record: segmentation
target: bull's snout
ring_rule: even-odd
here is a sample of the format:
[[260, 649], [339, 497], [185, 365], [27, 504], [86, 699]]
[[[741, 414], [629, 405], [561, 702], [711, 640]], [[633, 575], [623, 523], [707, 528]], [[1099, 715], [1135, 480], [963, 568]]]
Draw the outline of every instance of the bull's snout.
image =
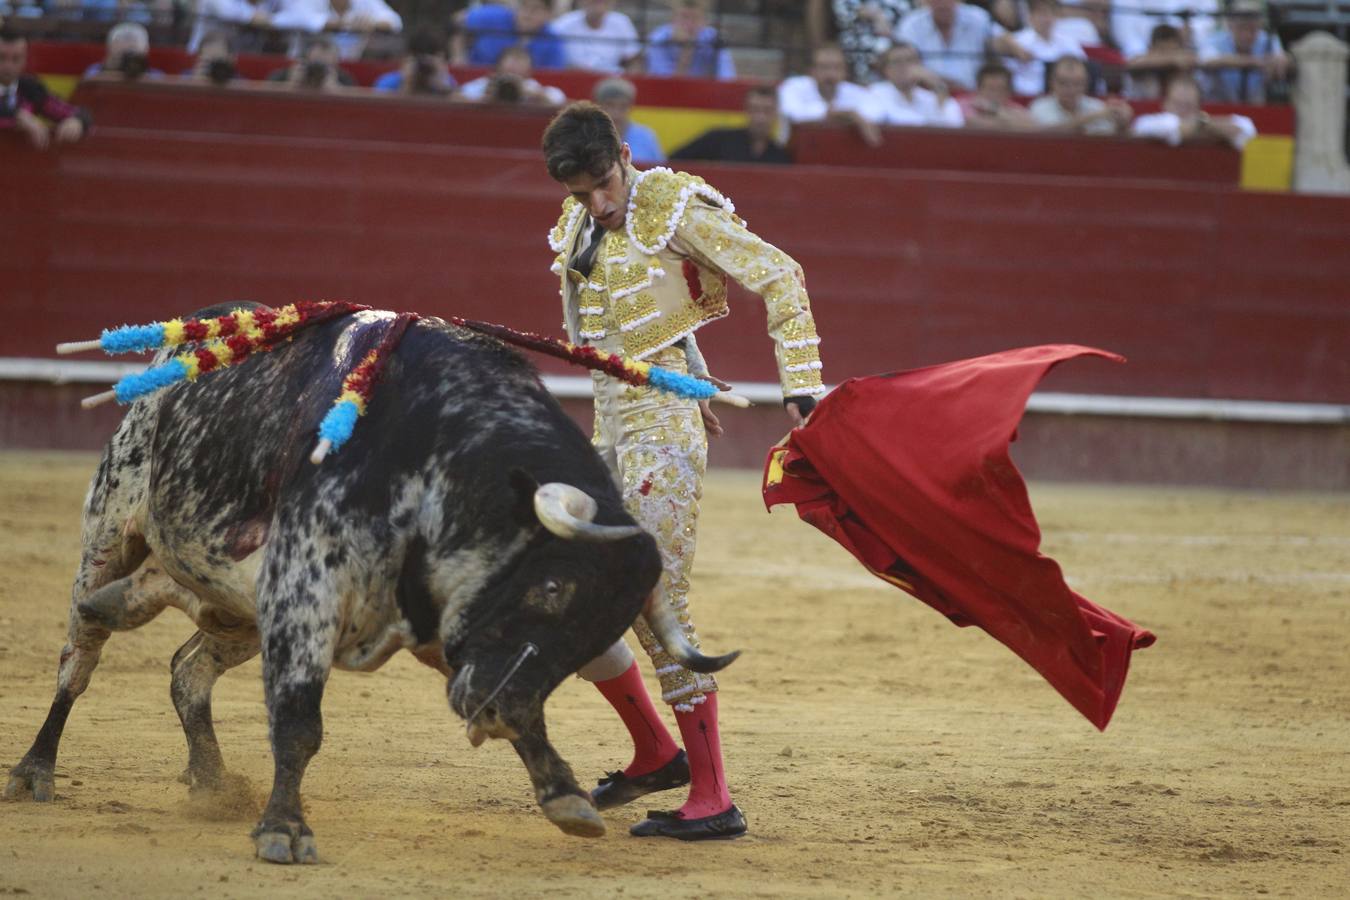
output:
[[513, 741], [519, 739], [520, 735], [518, 731], [505, 722], [497, 710], [492, 708], [486, 708], [467, 724], [467, 736], [472, 746], [479, 747], [487, 738], [498, 738]]
[[508, 720], [515, 718], [502, 706], [509, 701], [502, 691], [514, 669], [509, 670], [507, 675], [494, 685], [481, 675], [479, 669], [471, 662], [459, 668], [449, 685], [448, 692], [451, 708], [466, 721], [466, 734], [472, 746], [477, 747], [489, 738], [499, 738], [514, 741], [520, 737], [520, 729]]

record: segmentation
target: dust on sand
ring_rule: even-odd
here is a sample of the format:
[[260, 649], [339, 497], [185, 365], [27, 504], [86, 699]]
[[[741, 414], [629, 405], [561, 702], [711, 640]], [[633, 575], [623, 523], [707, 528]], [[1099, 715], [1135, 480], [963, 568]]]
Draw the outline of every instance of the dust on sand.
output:
[[[1045, 897], [1189, 895], [1345, 896], [1350, 890], [1350, 652], [1350, 497], [1034, 485], [1046, 545], [1080, 592], [1157, 632], [1159, 644], [1139, 653], [1111, 729], [1100, 735], [1018, 659], [976, 629], [957, 630], [927, 607], [863, 573], [845, 553], [786, 511], [764, 514], [753, 473], [721, 472], [709, 479], [693, 606], [708, 647], [748, 650], [723, 679], [724, 738], [734, 794], [753, 830], [740, 841], [692, 846], [631, 839], [625, 829], [647, 808], [679, 805], [671, 794], [606, 814], [610, 835], [590, 841], [561, 835], [537, 812], [523, 768], [504, 742], [471, 749], [434, 673], [404, 655], [374, 675], [335, 674], [325, 695], [325, 742], [304, 783], [322, 865], [276, 868], [253, 860], [247, 834], [272, 772], [257, 661], [225, 675], [215, 690], [216, 727], [228, 765], [251, 784], [222, 809], [191, 800], [177, 779], [187, 753], [168, 695], [168, 660], [194, 628], [173, 610], [138, 632], [113, 635], [89, 689], [74, 708], [58, 762], [56, 802], [0, 804], [0, 895], [62, 896], [349, 896], [549, 894], [553, 896], [952, 896]], [[78, 552], [80, 506], [94, 456], [0, 453], [0, 772], [18, 761], [49, 705]], [[570, 679], [548, 704], [552, 737], [585, 783], [625, 762], [622, 728], [592, 688]]]

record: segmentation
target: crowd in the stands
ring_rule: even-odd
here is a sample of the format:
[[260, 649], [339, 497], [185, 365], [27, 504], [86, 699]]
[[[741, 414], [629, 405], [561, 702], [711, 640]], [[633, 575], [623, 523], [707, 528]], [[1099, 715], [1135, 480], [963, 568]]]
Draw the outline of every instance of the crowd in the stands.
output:
[[[882, 125], [1144, 136], [1174, 144], [1193, 141], [1226, 142], [1240, 148], [1256, 132], [1246, 116], [1207, 116], [1201, 102], [1260, 103], [1283, 88], [1291, 67], [1278, 39], [1266, 29], [1260, 0], [1233, 0], [1220, 12], [1211, 0], [1137, 0], [1139, 7], [1094, 0], [993, 0], [987, 5], [939, 0], [806, 0], [802, 25], [814, 47], [805, 73], [747, 91], [744, 128], [713, 131], [671, 154], [675, 157], [771, 162], [791, 160], [783, 145], [793, 125], [821, 121], [845, 123], [870, 145], [883, 143]], [[606, 74], [591, 96], [614, 116], [639, 163], [665, 159], [657, 134], [632, 118], [638, 89], [627, 75], [736, 79], [735, 52], [720, 37], [708, 0], [648, 0], [660, 23], [643, 34], [613, 0], [517, 0], [441, 5], [430, 18], [415, 0], [198, 0], [186, 45], [195, 60], [187, 71], [167, 75], [148, 65], [151, 23], [165, 0], [0, 0], [0, 13], [19, 24], [44, 2], [122, 20], [107, 32], [105, 58], [84, 73], [88, 77], [189, 80], [225, 86], [243, 83], [236, 65], [239, 53], [281, 52], [290, 58], [266, 79], [304, 91], [340, 91], [353, 85], [343, 62], [402, 53], [391, 69], [373, 83], [373, 90], [467, 102], [560, 106], [569, 99], [547, 77], [559, 69], [582, 69]], [[22, 73], [23, 30], [7, 26], [0, 42], [0, 128], [20, 132], [35, 144], [78, 139], [90, 122]], [[450, 72], [461, 65], [479, 67], [488, 73], [459, 83]], [[1130, 101], [1161, 101], [1161, 111], [1136, 116]]]

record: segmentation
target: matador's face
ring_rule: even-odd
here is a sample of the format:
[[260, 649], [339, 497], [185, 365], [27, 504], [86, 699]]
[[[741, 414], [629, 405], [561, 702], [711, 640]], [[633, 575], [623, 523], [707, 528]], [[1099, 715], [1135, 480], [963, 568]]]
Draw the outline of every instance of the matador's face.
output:
[[604, 174], [599, 176], [583, 173], [564, 181], [564, 185], [574, 198], [585, 207], [590, 216], [607, 230], [616, 231], [624, 227], [631, 184], [627, 174], [631, 159], [631, 152], [626, 142], [622, 147], [620, 157]]

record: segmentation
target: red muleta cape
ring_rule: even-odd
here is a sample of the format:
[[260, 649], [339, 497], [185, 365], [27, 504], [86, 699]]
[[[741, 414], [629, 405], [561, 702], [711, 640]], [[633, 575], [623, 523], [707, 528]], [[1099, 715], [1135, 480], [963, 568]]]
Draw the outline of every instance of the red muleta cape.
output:
[[766, 506], [794, 503], [801, 518], [839, 542], [872, 572], [920, 599], [960, 626], [978, 625], [1036, 669], [1062, 696], [1101, 730], [1107, 727], [1123, 687], [1132, 650], [1152, 645], [1155, 636], [1070, 590], [1056, 561], [1039, 554], [1040, 533], [1023, 481], [1007, 453], [1031, 393], [1050, 368], [1063, 361], [1088, 354], [1123, 363], [1122, 356], [1073, 344], [1024, 348], [927, 368], [849, 380], [821, 400], [809, 422], [769, 452], [763, 487]]

